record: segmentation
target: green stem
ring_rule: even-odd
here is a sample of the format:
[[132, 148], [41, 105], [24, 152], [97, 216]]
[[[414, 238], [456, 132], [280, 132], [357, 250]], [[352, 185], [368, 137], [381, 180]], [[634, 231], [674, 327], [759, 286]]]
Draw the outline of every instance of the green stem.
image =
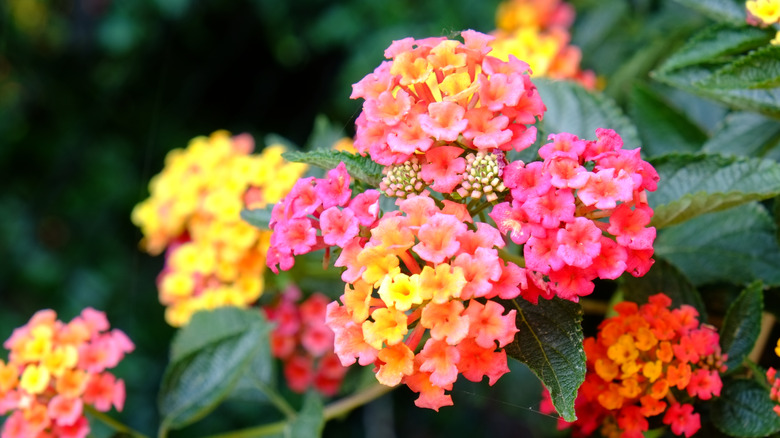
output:
[[117, 420], [97, 410], [93, 407], [85, 404], [84, 409], [91, 416], [105, 424], [115, 431], [123, 433], [135, 438], [148, 438], [147, 436], [133, 429]]
[[293, 407], [280, 394], [260, 380], [256, 379], [252, 379], [256, 387], [266, 395], [271, 403], [289, 419], [294, 418], [297, 414]]
[[513, 254], [502, 248], [497, 250], [500, 257], [506, 261], [510, 261], [514, 263], [520, 267], [525, 267], [525, 262], [524, 257], [519, 255]]
[[[323, 414], [323, 420], [327, 421], [346, 414], [358, 407], [378, 398], [393, 390], [395, 387], [390, 387], [380, 384], [375, 384], [369, 388], [345, 398], [335, 401], [324, 407]], [[253, 438], [274, 435], [283, 432], [288, 423], [295, 417], [260, 426], [208, 436], [207, 438]]]
[[[473, 217], [479, 214], [488, 207], [492, 205], [493, 204], [489, 202], [485, 202], [480, 205], [471, 213], [472, 217]], [[471, 211], [471, 208], [468, 209]]]

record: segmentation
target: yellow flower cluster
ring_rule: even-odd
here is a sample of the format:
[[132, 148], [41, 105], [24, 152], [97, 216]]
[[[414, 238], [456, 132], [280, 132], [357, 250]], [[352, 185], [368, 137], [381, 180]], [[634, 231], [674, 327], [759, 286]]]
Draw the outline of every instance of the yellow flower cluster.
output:
[[251, 155], [255, 142], [247, 133], [232, 137], [226, 131], [218, 131], [207, 137], [198, 137], [190, 141], [186, 149], [174, 149], [166, 156], [164, 171], [152, 178], [149, 187], [151, 196], [136, 206], [132, 213], [132, 220], [143, 232], [142, 248], [155, 256], [167, 248], [165, 268], [158, 278], [160, 302], [167, 306], [166, 321], [173, 326], [185, 325], [195, 311], [230, 305], [243, 307], [254, 303], [263, 291], [262, 275], [265, 269], [265, 256], [269, 243], [271, 231], [261, 231], [243, 221], [239, 215], [245, 205], [250, 208], [263, 208], [279, 201], [306, 170], [306, 165], [285, 162], [281, 156], [285, 149], [279, 145], [270, 145], [259, 155]]
[[[765, 26], [769, 25], [780, 24], [780, 0], [748, 0], [746, 3], [746, 7], [749, 13], [748, 22], [754, 24]], [[780, 45], [780, 31], [778, 31], [775, 38], [770, 42], [774, 45]]]
[[581, 53], [579, 48], [569, 45], [570, 39], [569, 29], [574, 18], [574, 9], [568, 4], [559, 0], [506, 0], [498, 6], [496, 17], [497, 30], [492, 33], [496, 39], [489, 44], [493, 49], [490, 55], [506, 61], [510, 54], [528, 63], [535, 77], [541, 76], [556, 79], [569, 79], [577, 81], [588, 88], [594, 88], [596, 84], [595, 74], [591, 71], [582, 71], [580, 67]]

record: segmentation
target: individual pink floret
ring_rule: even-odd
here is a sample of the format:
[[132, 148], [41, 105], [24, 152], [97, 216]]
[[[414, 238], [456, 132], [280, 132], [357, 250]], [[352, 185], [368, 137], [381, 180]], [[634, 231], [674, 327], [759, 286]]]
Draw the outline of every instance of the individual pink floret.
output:
[[453, 383], [457, 380], [458, 372], [457, 364], [460, 358], [460, 354], [457, 348], [445, 342], [434, 339], [429, 339], [422, 350], [418, 355], [421, 362], [418, 370], [430, 373], [429, 378], [432, 384], [442, 387]]
[[316, 180], [315, 184], [315, 188], [318, 199], [320, 200], [324, 209], [334, 206], [346, 206], [352, 195], [350, 187], [350, 176], [347, 171], [344, 162], [340, 162], [336, 168], [332, 169], [327, 172], [326, 178]]
[[466, 159], [459, 156], [463, 153], [463, 149], [453, 146], [441, 146], [430, 149], [426, 154], [427, 163], [423, 164], [420, 176], [429, 184], [432, 189], [442, 193], [451, 193], [461, 183], [466, 166]]
[[556, 250], [558, 256], [568, 265], [581, 268], [585, 268], [591, 265], [593, 260], [601, 251], [601, 230], [594, 225], [592, 221], [583, 217], [577, 217], [574, 221], [566, 224], [565, 228], [559, 229], [557, 233], [558, 246]]
[[465, 138], [473, 141], [474, 146], [479, 149], [490, 149], [499, 148], [504, 144], [512, 140], [512, 131], [507, 128], [509, 121], [508, 117], [501, 115], [497, 116], [487, 108], [481, 107], [471, 109], [466, 112], [466, 118], [468, 121], [468, 128], [462, 133]]
[[466, 109], [454, 102], [448, 101], [429, 103], [427, 110], [427, 114], [421, 114], [419, 120], [422, 130], [435, 139], [439, 141], [443, 141], [452, 142], [458, 139], [459, 135], [466, 129], [468, 122], [464, 117]]
[[441, 263], [446, 259], [454, 256], [461, 246], [457, 239], [460, 234], [466, 231], [466, 225], [462, 222], [456, 219], [454, 216], [436, 213], [428, 222], [421, 226], [418, 232], [418, 237], [420, 241], [413, 248], [416, 253], [424, 260], [434, 263]]
[[495, 351], [494, 347], [485, 348], [481, 346], [472, 338], [468, 338], [458, 344], [458, 349], [460, 353], [460, 360], [458, 366], [463, 376], [467, 379], [473, 382], [479, 382], [487, 375], [488, 381], [491, 386], [503, 375], [509, 372], [505, 350]]
[[481, 105], [492, 111], [500, 111], [506, 106], [515, 106], [524, 91], [524, 84], [521, 75], [517, 73], [507, 75], [503, 73], [490, 74], [490, 79], [483, 74], [479, 75], [478, 80], [480, 84], [479, 95]]
[[471, 300], [464, 314], [469, 317], [470, 328], [469, 329], [469, 336], [474, 338], [477, 344], [484, 348], [495, 348], [497, 341], [499, 347], [505, 346], [514, 340], [514, 336], [518, 331], [515, 320], [516, 318], [516, 310], [511, 310], [505, 315], [503, 315], [504, 307], [500, 304], [494, 301], [488, 300], [484, 305], [475, 300]]
[[616, 207], [618, 201], [629, 202], [633, 199], [633, 183], [632, 179], [625, 171], [621, 170], [617, 172], [613, 169], [603, 169], [595, 173], [592, 173], [584, 186], [580, 188], [577, 194], [584, 205], [588, 206], [592, 205], [599, 209], [612, 209]]
[[320, 228], [322, 232], [323, 241], [327, 244], [342, 247], [346, 246], [359, 232], [359, 222], [352, 210], [348, 208], [340, 209], [334, 206], [323, 211], [320, 217]]

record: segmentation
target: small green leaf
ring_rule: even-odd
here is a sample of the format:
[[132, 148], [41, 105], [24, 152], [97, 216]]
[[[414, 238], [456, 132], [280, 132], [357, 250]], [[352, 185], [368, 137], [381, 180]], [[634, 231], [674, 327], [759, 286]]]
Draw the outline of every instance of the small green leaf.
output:
[[164, 374], [159, 396], [159, 405], [162, 418], [161, 435], [165, 435], [165, 431], [183, 427], [203, 417], [216, 408], [234, 389], [236, 385], [262, 347], [260, 340], [268, 336], [270, 327], [259, 312], [232, 308], [221, 308], [211, 311], [202, 311], [193, 316], [189, 324], [178, 333], [172, 344], [171, 361]]
[[773, 410], [775, 404], [769, 397], [769, 390], [756, 381], [744, 379], [735, 379], [725, 381], [720, 397], [713, 404], [710, 417], [717, 428], [727, 435], [739, 437], [761, 437], [770, 435], [780, 431], [780, 417]]
[[767, 199], [780, 194], [780, 164], [772, 160], [754, 159], [707, 154], [691, 154], [679, 155], [675, 154], [661, 157], [651, 161], [661, 177], [657, 191], [648, 195], [648, 201], [655, 211], [651, 225], [660, 228], [680, 223], [705, 213], [717, 211], [752, 201]]
[[738, 89], [771, 88], [780, 86], [780, 46], [770, 45], [751, 52], [741, 57], [719, 69], [698, 85], [701, 87], [715, 89], [719, 91], [723, 89]]
[[775, 237], [775, 224], [766, 209], [758, 203], [750, 203], [732, 209], [700, 216], [684, 223], [663, 230], [659, 233], [654, 245], [656, 256], [667, 260], [673, 264], [697, 286], [715, 282], [725, 282], [733, 284], [748, 284], [756, 280], [760, 280], [769, 285], [780, 285], [780, 248]]
[[700, 294], [689, 280], [676, 268], [665, 260], [661, 259], [656, 261], [648, 273], [642, 277], [635, 277], [627, 275], [620, 278], [620, 291], [622, 291], [625, 300], [636, 302], [641, 305], [648, 302], [649, 297], [662, 292], [672, 299], [672, 307], [677, 308], [684, 304], [690, 305], [697, 309], [702, 321], [707, 319], [707, 314], [705, 306]]
[[544, 118], [539, 124], [541, 140], [545, 142], [548, 134], [566, 132], [571, 133], [585, 139], [595, 139], [595, 129], [600, 128], [607, 128], [615, 130], [623, 139], [626, 149], [633, 149], [640, 146], [640, 140], [636, 128], [630, 120], [620, 109], [615, 102], [602, 94], [586, 90], [578, 84], [564, 81], [554, 81], [542, 79], [533, 79], [547, 108]]
[[271, 215], [274, 205], [268, 205], [267, 207], [260, 209], [254, 209], [250, 210], [246, 209], [242, 210], [240, 214], [241, 218], [246, 222], [255, 227], [264, 230], [270, 230], [269, 224], [271, 219]]
[[570, 422], [577, 419], [574, 404], [578, 389], [584, 380], [586, 369], [586, 359], [582, 345], [583, 335], [581, 326], [582, 310], [579, 304], [557, 298], [550, 300], [540, 299], [537, 306], [521, 298], [504, 302], [505, 307], [517, 310], [517, 326], [519, 330], [513, 343], [507, 345], [506, 351], [509, 356], [526, 364], [539, 378], [549, 391], [554, 405], [563, 419]]
[[710, 140], [705, 143], [702, 150], [708, 153], [720, 153], [724, 155], [730, 155], [756, 157], [764, 157], [780, 144], [780, 122], [751, 112], [736, 112], [728, 115], [714, 133]]
[[373, 187], [378, 187], [382, 179], [382, 166], [366, 157], [342, 151], [337, 151], [326, 149], [318, 149], [313, 151], [305, 152], [292, 151], [282, 154], [285, 159], [292, 162], [300, 162], [316, 166], [325, 169], [333, 169], [341, 162], [345, 163], [348, 172], [352, 178], [362, 181]]
[[649, 87], [642, 85], [635, 85], [631, 95], [631, 101], [630, 112], [637, 125], [643, 146], [642, 151], [645, 157], [654, 157], [675, 152], [697, 152], [707, 138], [706, 134], [684, 114], [673, 107]]
[[705, 29], [695, 35], [665, 61], [659, 69], [661, 71], [668, 71], [680, 68], [704, 63], [705, 64], [711, 63], [716, 60], [742, 53], [746, 51], [767, 45], [773, 36], [766, 30], [743, 24], [736, 26], [720, 23]]
[[693, 9], [715, 20], [731, 22], [737, 24], [744, 23], [746, 16], [744, 3], [737, 0], [676, 0], [677, 2]]
[[727, 366], [729, 371], [736, 369], [753, 348], [760, 332], [763, 307], [763, 298], [762, 285], [759, 281], [748, 286], [728, 308], [720, 333], [720, 343], [723, 353], [728, 354]]
[[301, 410], [290, 423], [287, 424], [284, 433], [284, 438], [313, 438], [320, 437], [325, 424], [322, 398], [314, 391], [309, 391], [305, 397], [303, 406]]

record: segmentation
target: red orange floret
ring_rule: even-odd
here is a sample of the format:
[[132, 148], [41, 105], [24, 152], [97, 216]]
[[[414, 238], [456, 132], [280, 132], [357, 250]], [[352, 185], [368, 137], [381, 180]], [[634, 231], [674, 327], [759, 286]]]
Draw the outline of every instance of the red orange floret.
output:
[[37, 312], [26, 325], [16, 329], [3, 346], [10, 350], [8, 362], [0, 361], [0, 415], [10, 414], [2, 428], [2, 437], [30, 437], [47, 436], [85, 438], [91, 429], [83, 413], [87, 405], [104, 412], [114, 407], [121, 412], [125, 398], [125, 383], [107, 370], [116, 366], [128, 352], [134, 351], [134, 344], [120, 329], [111, 329], [104, 313], [88, 307], [78, 316], [66, 324], [58, 320], [55, 311], [45, 310]]
[[[713, 327], [698, 322], [696, 309], [685, 305], [677, 309], [670, 309], [671, 301], [664, 293], [651, 296], [648, 303], [640, 306], [626, 301], [615, 306], [618, 315], [602, 321], [596, 338], [586, 338], [584, 344], [587, 360], [587, 373], [575, 404], [579, 420], [571, 424], [574, 436], [588, 436], [600, 427], [602, 435], [626, 437], [639, 436], [648, 429], [648, 419], [660, 416], [664, 424], [670, 425], [674, 434], [689, 437], [700, 429], [700, 415], [693, 412], [693, 402], [719, 396], [722, 386], [720, 374], [725, 372], [726, 355], [721, 354], [718, 335]], [[680, 403], [679, 398], [684, 396], [686, 403]], [[688, 393], [672, 392], [672, 388]]]
[[325, 323], [330, 299], [320, 293], [313, 293], [303, 301], [299, 289], [290, 285], [273, 303], [263, 307], [265, 314], [275, 326], [271, 334], [271, 351], [274, 356], [282, 361], [282, 369], [289, 388], [298, 393], [303, 393], [312, 388], [327, 396], [337, 395], [348, 369], [339, 360], [334, 348], [334, 333]]

